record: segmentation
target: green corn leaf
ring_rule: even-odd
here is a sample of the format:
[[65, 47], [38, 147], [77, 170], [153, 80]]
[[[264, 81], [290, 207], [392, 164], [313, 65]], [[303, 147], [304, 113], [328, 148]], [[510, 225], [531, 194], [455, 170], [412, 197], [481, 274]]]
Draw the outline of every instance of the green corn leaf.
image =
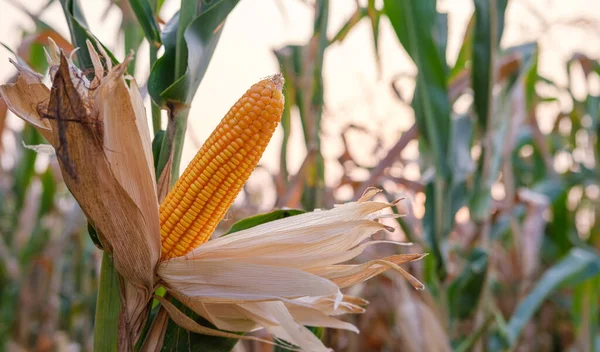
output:
[[433, 256], [425, 260], [427, 284], [434, 288], [434, 292], [443, 293], [436, 289], [438, 277], [442, 279], [446, 274], [445, 240], [450, 232], [452, 220], [449, 212], [445, 211], [450, 205], [450, 194], [448, 190], [451, 174], [450, 166], [451, 110], [448, 94], [447, 81], [448, 68], [445, 59], [445, 25], [444, 16], [439, 14], [436, 9], [436, 0], [413, 1], [409, 0], [384, 0], [384, 10], [400, 42], [417, 67], [418, 71], [412, 104], [415, 114], [415, 119], [424, 143], [419, 143], [419, 147], [429, 152], [420, 155], [431, 154], [435, 171], [434, 180], [426, 188], [426, 213], [430, 221], [424, 222], [424, 233]]
[[155, 135], [155, 136], [152, 143], [152, 149], [155, 171], [156, 169], [156, 177], [158, 181], [159, 176], [160, 176], [158, 168], [158, 161], [160, 157], [161, 147], [165, 136], [167, 132], [163, 130], [159, 130]]
[[[87, 29], [87, 24], [84, 17], [78, 0], [60, 0], [67, 22], [71, 36], [71, 39], [75, 48], [80, 48], [77, 53], [77, 57], [80, 69], [85, 70], [93, 69], [92, 61], [87, 49], [86, 40], [90, 40], [93, 46], [97, 48], [99, 42], [95, 36]], [[119, 63], [110, 50], [102, 44], [100, 44], [109, 56], [114, 65]]]
[[[35, 162], [37, 158], [37, 154], [35, 151], [28, 148], [22, 148], [20, 157], [18, 159], [18, 163], [14, 171], [14, 178], [15, 182], [13, 188], [16, 195], [16, 208], [19, 212], [24, 203], [26, 194], [33, 178], [35, 174]], [[22, 132], [22, 140], [25, 145], [37, 145], [43, 142], [43, 138], [32, 125], [26, 124]]]
[[117, 351], [120, 304], [120, 294], [118, 273], [116, 271], [112, 259], [108, 253], [104, 251], [103, 255], [100, 276], [98, 296], [96, 304], [96, 310], [94, 330], [94, 351], [104, 351], [108, 352]]
[[367, 8], [358, 8], [355, 12], [342, 26], [330, 41], [329, 45], [338, 42], [343, 42], [346, 37], [351, 30], [364, 18], [368, 15]]
[[464, 269], [454, 281], [453, 280], [448, 289], [448, 295], [450, 312], [452, 319], [464, 319], [470, 316], [475, 310], [485, 281], [487, 269], [489, 262], [488, 254], [483, 249], [476, 249], [469, 255]]
[[56, 192], [56, 181], [53, 174], [52, 169], [48, 168], [40, 177], [42, 185], [42, 192], [40, 201], [40, 205], [38, 213], [38, 218], [40, 218], [50, 211], [52, 208], [54, 203], [54, 199]]
[[[180, 327], [175, 323], [169, 319], [165, 334], [163, 345], [161, 351], [166, 352], [227, 352], [231, 350], [239, 340], [230, 338], [204, 335], [190, 332]], [[171, 302], [184, 313], [201, 325], [214, 329], [217, 328], [209, 322], [175, 299], [171, 297]]]
[[524, 328], [544, 301], [554, 292], [564, 284], [600, 276], [600, 256], [596, 253], [578, 248], [574, 248], [560, 261], [554, 265], [544, 273], [534, 288], [517, 306], [506, 327], [507, 340], [508, 346], [511, 348], [515, 346]]
[[473, 33], [472, 54], [472, 69], [471, 74], [475, 108], [481, 129], [485, 131], [491, 112], [491, 100], [492, 90], [494, 83], [494, 73], [497, 49], [501, 39], [504, 26], [504, 15], [507, 4], [507, 0], [474, 0], [475, 8], [475, 21]]
[[418, 71], [414, 102], [415, 114], [419, 128], [433, 152], [437, 172], [447, 176], [449, 170], [449, 166], [446, 159], [450, 136], [450, 106], [448, 98], [445, 69], [445, 59], [432, 32], [432, 28], [437, 28], [438, 18], [435, 0], [412, 1], [408, 0], [384, 0], [384, 9], [402, 45], [417, 67]]
[[[152, 68], [148, 84], [148, 91], [157, 105], [164, 106], [168, 103], [176, 103], [189, 104], [193, 97], [207, 69], [223, 29], [225, 19], [240, 0], [219, 0], [211, 3], [200, 9], [201, 13], [192, 21], [184, 32], [185, 43], [177, 42], [177, 34], [179, 30], [180, 14], [176, 14], [167, 24], [163, 30], [162, 39], [165, 49], [164, 55], [158, 59]], [[178, 46], [185, 44], [187, 53], [187, 67], [184, 74], [180, 76], [176, 75], [176, 70]]]
[[159, 27], [155, 17], [152, 10], [150, 3], [146, 0], [129, 0], [129, 3], [135, 14], [139, 23], [143, 30], [145, 36], [151, 45], [158, 47], [162, 44], [160, 36]]
[[304, 213], [305, 212], [301, 210], [291, 209], [286, 209], [282, 210], [277, 210], [267, 213], [257, 215], [243, 219], [233, 224], [229, 231], [225, 235], [237, 232], [243, 230], [251, 228], [258, 225], [292, 216], [297, 215]]
[[472, 48], [473, 45], [472, 34], [476, 17], [472, 16], [468, 24], [464, 34], [463, 39], [459, 53], [455, 63], [450, 72], [449, 79], [450, 85], [452, 85], [452, 82], [456, 79], [458, 75], [470, 66], [471, 62]]
[[577, 331], [579, 346], [589, 346], [589, 352], [597, 352], [599, 346], [596, 346], [596, 340], [599, 338], [600, 324], [599, 320], [600, 316], [600, 311], [598, 301], [598, 294], [600, 291], [600, 276], [586, 281], [577, 286], [574, 291], [573, 300], [573, 309], [574, 322]]

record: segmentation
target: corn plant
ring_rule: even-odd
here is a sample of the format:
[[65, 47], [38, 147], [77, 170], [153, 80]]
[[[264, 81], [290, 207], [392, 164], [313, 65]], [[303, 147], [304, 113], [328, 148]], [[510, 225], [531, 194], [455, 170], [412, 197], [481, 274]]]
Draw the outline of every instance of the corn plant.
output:
[[[52, 39], [45, 51], [52, 87], [45, 86], [41, 76], [22, 63], [12, 61], [18, 72], [16, 82], [0, 86], [0, 94], [12, 112], [33, 126], [47, 143], [35, 147], [54, 151], [64, 182], [86, 216], [91, 237], [103, 253], [94, 330], [94, 350], [157, 350], [180, 344], [174, 325], [193, 333], [220, 338], [218, 342], [188, 339], [188, 348], [230, 349], [237, 340], [254, 340], [294, 350], [328, 351], [322, 341], [303, 325], [313, 325], [357, 331], [355, 327], [333, 317], [344, 313], [363, 313], [366, 301], [339, 291], [393, 268], [419, 290], [424, 285], [398, 265], [423, 258], [423, 254], [397, 254], [355, 265], [339, 264], [359, 255], [367, 247], [382, 242], [369, 238], [375, 232], [391, 229], [377, 221], [385, 216], [381, 211], [399, 204], [371, 200], [379, 191], [369, 187], [360, 199], [327, 211], [312, 212], [267, 222], [207, 241], [256, 166], [281, 117], [284, 106], [282, 74], [276, 74], [256, 83], [237, 101], [178, 180], [179, 164], [191, 100], [206, 70], [226, 18], [238, 1], [208, 2], [183, 1], [180, 10], [167, 25], [159, 39], [153, 10], [148, 2], [130, 2], [151, 45], [164, 45], [165, 53], [153, 63], [147, 87], [154, 103], [168, 112], [167, 131], [157, 132], [152, 143], [140, 90], [135, 80], [124, 76], [132, 65], [133, 53], [120, 61], [87, 30], [78, 2], [61, 1], [75, 47], [80, 48], [75, 65], [72, 53], [64, 53]], [[261, 328], [269, 332], [276, 340], [241, 334]]]
[[[598, 350], [600, 259], [598, 252], [598, 121], [600, 100], [591, 86], [600, 74], [600, 62], [578, 53], [564, 64], [570, 82], [587, 88], [582, 98], [571, 85], [563, 86], [538, 73], [540, 50], [536, 42], [501, 48], [506, 9], [516, 0], [473, 0], [474, 10], [454, 64], [447, 62], [448, 15], [437, 11], [437, 1], [392, 0], [356, 2], [356, 10], [340, 28], [331, 29], [329, 0], [304, 1], [313, 11], [313, 32], [307, 42], [272, 49], [282, 71], [253, 85], [240, 96], [179, 178], [181, 155], [191, 103], [207, 69], [228, 16], [240, 0], [181, 1], [179, 10], [170, 20], [161, 20], [162, 0], [118, 1], [125, 57], [117, 57], [90, 32], [82, 11], [83, 1], [60, 0], [71, 36], [69, 42], [32, 13], [37, 28], [12, 55], [19, 74], [0, 88], [0, 131], [15, 137], [0, 176], [0, 342], [3, 349], [65, 349], [67, 343], [56, 336], [65, 331], [69, 340], [88, 350], [172, 350], [227, 351], [231, 350], [320, 351], [330, 347], [338, 351]], [[348, 144], [337, 162], [367, 171], [366, 180], [345, 173], [337, 183], [326, 186], [321, 125], [325, 109], [323, 63], [331, 44], [343, 42], [361, 22], [369, 22], [376, 62], [379, 66], [381, 23], [388, 23], [418, 71], [411, 101], [389, 81], [399, 100], [413, 107], [415, 122], [374, 166], [362, 166], [353, 159], [354, 146]], [[279, 209], [233, 222], [223, 220], [252, 172], [279, 123], [283, 131], [279, 174], [273, 175]], [[300, 121], [307, 155], [298, 173], [288, 172], [288, 149], [293, 121]], [[149, 43], [150, 73], [144, 85], [131, 78], [142, 41]], [[405, 237], [414, 244], [408, 251], [381, 239], [380, 234], [395, 230], [385, 218], [394, 218]], [[550, 131], [541, 129], [539, 107], [566, 101]], [[3, 127], [7, 109], [29, 123], [22, 130]], [[353, 201], [329, 210], [307, 212], [349, 201], [337, 197], [337, 190], [350, 186]], [[419, 143], [418, 159], [408, 160], [400, 155], [411, 141]], [[419, 180], [406, 178], [402, 168], [415, 163], [421, 171]], [[424, 217], [417, 217], [408, 206], [416, 199], [424, 199]], [[457, 99], [473, 98], [466, 111], [454, 109]], [[143, 102], [146, 90], [152, 101], [147, 117]], [[255, 204], [246, 199], [244, 214], [256, 212]], [[52, 86], [46, 86], [38, 73], [47, 72]]]

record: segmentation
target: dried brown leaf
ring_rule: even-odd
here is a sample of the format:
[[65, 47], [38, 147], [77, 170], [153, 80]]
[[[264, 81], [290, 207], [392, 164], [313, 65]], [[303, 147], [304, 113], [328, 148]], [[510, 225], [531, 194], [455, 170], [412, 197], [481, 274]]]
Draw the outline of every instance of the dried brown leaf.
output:
[[44, 106], [48, 101], [50, 97], [50, 90], [43, 84], [41, 76], [31, 71], [17, 63], [11, 60], [19, 72], [19, 75], [16, 82], [0, 86], [0, 94], [9, 109], [18, 116], [35, 126], [38, 131], [48, 140], [51, 140], [51, 132], [48, 121], [42, 118], [38, 112], [40, 106]]
[[404, 351], [413, 352], [426, 351], [437, 352], [452, 351], [449, 341], [449, 336], [445, 331], [441, 322], [428, 306], [417, 297], [411, 291], [404, 280], [396, 280], [399, 297], [396, 301], [400, 303], [396, 312], [397, 320], [403, 323], [396, 325]]
[[[76, 87], [71, 72], [67, 58], [61, 53], [60, 64], [55, 75], [48, 105], [46, 111], [39, 110], [44, 118], [42, 122], [50, 127], [47, 134], [51, 143], [55, 147], [65, 183], [82, 208], [89, 221], [97, 231], [104, 248], [112, 254], [117, 269], [127, 280], [124, 300], [126, 308], [125, 322], [132, 324], [129, 329], [135, 337], [140, 325], [139, 321], [145, 314], [146, 305], [154, 288], [154, 270], [158, 256], [156, 246], [149, 241], [147, 229], [151, 220], [144, 216], [137, 204], [123, 187], [113, 172], [106, 154], [112, 152], [104, 146], [104, 125], [91, 101], [85, 101], [86, 97], [81, 95], [81, 87]], [[120, 149], [119, 153], [131, 153]]]
[[161, 307], [155, 317], [153, 321], [149, 331], [140, 350], [142, 352], [158, 352], [162, 350], [163, 344], [164, 339], [169, 320], [169, 316], [166, 310]]

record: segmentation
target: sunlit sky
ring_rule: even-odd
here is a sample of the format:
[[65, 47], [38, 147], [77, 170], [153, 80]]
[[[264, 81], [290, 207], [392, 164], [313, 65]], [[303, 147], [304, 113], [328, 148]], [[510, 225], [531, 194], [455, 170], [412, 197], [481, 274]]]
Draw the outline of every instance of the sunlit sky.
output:
[[[278, 64], [271, 50], [290, 44], [305, 44], [312, 33], [312, 8], [305, 3], [312, 1], [284, 0], [242, 0], [229, 17], [222, 36], [207, 73], [193, 102], [188, 131], [196, 138], [187, 138], [181, 165], [186, 165], [200, 146], [193, 141], [203, 142], [236, 99], [252, 84], [263, 77], [278, 72]], [[383, 20], [380, 39], [382, 71], [378, 78], [368, 20], [360, 23], [341, 44], [334, 44], [327, 50], [324, 69], [326, 105], [323, 126], [323, 153], [330, 162], [327, 174], [327, 184], [336, 184], [342, 170], [335, 160], [343, 151], [340, 135], [341, 127], [351, 123], [355, 123], [383, 136], [383, 145], [387, 148], [394, 144], [401, 132], [409, 128], [413, 122], [412, 111], [395, 100], [390, 88], [390, 80], [397, 74], [415, 75], [416, 70], [401, 47], [388, 22]], [[600, 57], [600, 4], [597, 0], [545, 1], [511, 0], [506, 17], [506, 28], [502, 48], [539, 38], [541, 50], [539, 68], [541, 73], [566, 85], [566, 76], [563, 63], [574, 51], [582, 52], [594, 58]], [[123, 58], [122, 40], [117, 34], [121, 14], [115, 6], [104, 15], [108, 1], [82, 1], [86, 17], [93, 33], [119, 57]], [[449, 12], [449, 32], [448, 61], [454, 62], [465, 28], [473, 9], [471, 0], [438, 1], [439, 11]], [[5, 0], [0, 11], [0, 41], [14, 49], [20, 41], [22, 29], [31, 30], [35, 27], [30, 18], [10, 2]], [[355, 10], [355, 0], [331, 0], [329, 35], [332, 36]], [[370, 152], [375, 146], [375, 141], [358, 132], [350, 136], [354, 146], [353, 152], [357, 160], [366, 165], [374, 165], [380, 156]], [[289, 154], [291, 171], [297, 170], [305, 155], [299, 121], [295, 120]], [[41, 18], [68, 38], [68, 31], [60, 5], [57, 0]], [[277, 131], [261, 162], [269, 169], [275, 172], [278, 168], [281, 131]], [[15, 70], [8, 62], [9, 52], [2, 49], [0, 53], [0, 80], [4, 81], [14, 74]], [[139, 83], [143, 84], [148, 72], [147, 45], [138, 54], [140, 60], [136, 74]], [[179, 1], [167, 1], [160, 17], [167, 21], [178, 6]], [[23, 6], [35, 13], [47, 0], [26, 0]], [[553, 123], [552, 109], [541, 114], [542, 130]], [[17, 128], [21, 122], [12, 117], [8, 125]], [[409, 155], [416, 153], [416, 145], [411, 145], [405, 152]], [[410, 93], [412, 89], [410, 82], [406, 82], [405, 92]], [[547, 29], [544, 22], [554, 24]]]

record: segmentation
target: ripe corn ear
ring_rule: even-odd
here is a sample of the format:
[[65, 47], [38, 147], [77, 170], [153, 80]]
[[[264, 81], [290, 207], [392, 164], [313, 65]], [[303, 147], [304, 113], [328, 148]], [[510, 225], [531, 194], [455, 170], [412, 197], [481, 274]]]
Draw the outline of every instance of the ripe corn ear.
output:
[[232, 107], [196, 155], [165, 199], [160, 208], [161, 237], [162, 241], [162, 260], [185, 255], [208, 239], [233, 202], [259, 161], [281, 117], [284, 104], [282, 91], [283, 81], [282, 75], [278, 74], [254, 84]]

